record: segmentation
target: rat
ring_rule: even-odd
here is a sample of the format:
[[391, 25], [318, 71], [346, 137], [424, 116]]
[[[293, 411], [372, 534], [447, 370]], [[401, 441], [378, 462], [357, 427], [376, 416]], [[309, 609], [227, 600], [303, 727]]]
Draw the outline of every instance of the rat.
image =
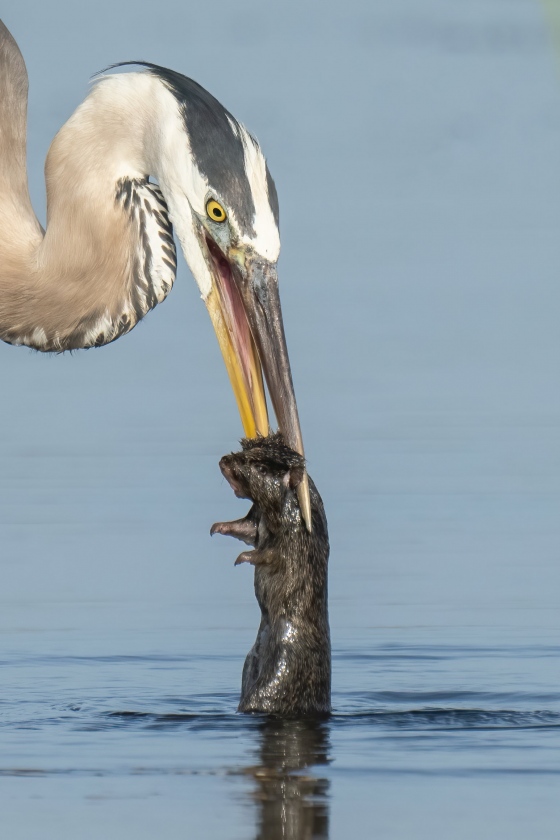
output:
[[240, 712], [260, 712], [283, 717], [304, 717], [330, 714], [331, 656], [327, 595], [327, 580], [329, 549], [327, 523], [322, 501], [313, 481], [309, 479], [312, 520], [312, 531], [308, 531], [298, 504], [297, 489], [305, 473], [305, 459], [286, 445], [278, 431], [265, 437], [241, 440], [242, 451], [222, 457], [219, 468], [238, 497], [251, 500], [253, 504], [245, 518], [229, 522], [214, 523], [210, 532], [233, 536], [254, 547], [240, 554], [234, 564], [249, 563], [255, 567], [254, 578], [255, 594], [262, 613], [257, 637], [243, 668]]

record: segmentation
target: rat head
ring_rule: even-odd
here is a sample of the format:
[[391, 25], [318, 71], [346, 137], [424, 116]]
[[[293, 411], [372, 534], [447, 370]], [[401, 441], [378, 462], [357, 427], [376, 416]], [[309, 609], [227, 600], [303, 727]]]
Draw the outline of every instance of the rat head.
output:
[[242, 451], [225, 456], [220, 461], [220, 468], [223, 474], [238, 497], [250, 499], [258, 506], [272, 528], [278, 527], [281, 522], [286, 500], [293, 499], [297, 510], [296, 491], [303, 478], [305, 471], [305, 463], [304, 458], [286, 445], [280, 432], [268, 436], [241, 440]]

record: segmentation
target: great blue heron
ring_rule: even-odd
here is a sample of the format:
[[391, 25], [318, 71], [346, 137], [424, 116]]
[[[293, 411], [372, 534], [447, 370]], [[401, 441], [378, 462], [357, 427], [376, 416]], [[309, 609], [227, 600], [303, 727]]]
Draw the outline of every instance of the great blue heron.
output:
[[[279, 426], [290, 446], [303, 454], [303, 445], [281, 314], [276, 265], [280, 248], [277, 192], [258, 142], [215, 98], [194, 81], [163, 67], [141, 62], [143, 71], [102, 76], [53, 140], [46, 159], [47, 226], [44, 232], [31, 207], [26, 173], [26, 125], [28, 78], [21, 51], [7, 29], [0, 21], [0, 339], [10, 343], [53, 352], [104, 345], [130, 331], [147, 312], [167, 297], [176, 276], [176, 257], [173, 228], [208, 309], [228, 371], [247, 437], [268, 433], [269, 427], [261, 363]], [[306, 481], [299, 487], [302, 515], [310, 528], [309, 492]]]

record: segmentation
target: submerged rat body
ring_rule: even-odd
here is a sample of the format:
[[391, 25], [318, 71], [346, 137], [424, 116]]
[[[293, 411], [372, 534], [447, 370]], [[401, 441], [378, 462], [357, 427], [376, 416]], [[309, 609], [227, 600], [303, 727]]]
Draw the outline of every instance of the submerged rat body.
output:
[[309, 480], [312, 516], [312, 532], [308, 531], [302, 518], [297, 498], [297, 488], [304, 475], [304, 459], [285, 445], [280, 433], [268, 437], [242, 441], [243, 451], [222, 457], [219, 467], [237, 495], [254, 502], [246, 517], [232, 522], [216, 523], [210, 532], [231, 535], [255, 547], [239, 555], [236, 564], [247, 562], [255, 566], [255, 593], [262, 615], [256, 641], [245, 661], [239, 712], [262, 712], [283, 716], [304, 716], [328, 714], [330, 709], [331, 658], [327, 595], [327, 573], [329, 549], [327, 525], [322, 501], [313, 482]]

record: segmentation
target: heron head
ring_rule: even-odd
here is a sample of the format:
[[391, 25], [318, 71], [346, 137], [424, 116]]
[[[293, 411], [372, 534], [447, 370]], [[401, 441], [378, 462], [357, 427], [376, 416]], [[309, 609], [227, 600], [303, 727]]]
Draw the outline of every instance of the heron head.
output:
[[[200, 289], [214, 326], [239, 408], [245, 434], [249, 438], [269, 433], [269, 425], [263, 381], [264, 374], [280, 430], [289, 446], [303, 455], [303, 445], [285, 337], [278, 289], [277, 262], [280, 249], [278, 200], [275, 186], [259, 144], [239, 122], [210, 94], [194, 81], [164, 68], [148, 65], [149, 71], [158, 77], [174, 100], [173, 126], [163, 140], [166, 152], [158, 175], [182, 249]], [[309, 490], [305, 479], [299, 492], [303, 516], [310, 523]]]

